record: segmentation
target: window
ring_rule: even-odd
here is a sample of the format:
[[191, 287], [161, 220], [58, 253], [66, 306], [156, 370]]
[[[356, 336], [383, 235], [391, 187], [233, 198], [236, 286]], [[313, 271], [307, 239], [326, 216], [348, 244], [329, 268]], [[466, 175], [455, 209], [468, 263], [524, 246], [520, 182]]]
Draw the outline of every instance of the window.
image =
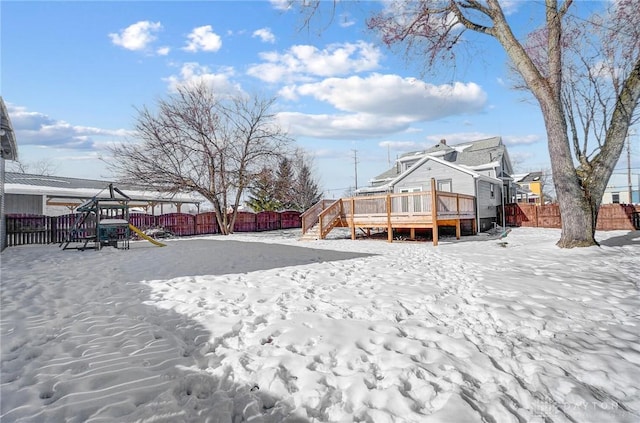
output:
[[616, 192], [612, 193], [612, 203], [615, 204], [619, 204], [620, 202], [620, 193]]
[[438, 180], [437, 183], [437, 190], [440, 191], [452, 192], [452, 181], [451, 179], [448, 179], [444, 180]]

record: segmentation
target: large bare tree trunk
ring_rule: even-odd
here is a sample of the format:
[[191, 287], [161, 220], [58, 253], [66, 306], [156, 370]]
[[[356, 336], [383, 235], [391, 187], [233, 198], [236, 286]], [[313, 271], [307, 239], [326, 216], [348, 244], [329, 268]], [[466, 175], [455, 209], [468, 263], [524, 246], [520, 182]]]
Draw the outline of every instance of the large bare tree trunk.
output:
[[548, 139], [548, 148], [562, 223], [562, 233], [557, 245], [563, 248], [582, 247], [596, 244], [594, 237], [597, 218], [597, 208], [599, 204], [594, 204], [588, 197], [588, 191], [581, 186], [580, 178], [576, 172], [569, 147], [569, 141], [565, 121], [558, 104], [546, 105], [545, 101], [541, 101], [542, 110]]

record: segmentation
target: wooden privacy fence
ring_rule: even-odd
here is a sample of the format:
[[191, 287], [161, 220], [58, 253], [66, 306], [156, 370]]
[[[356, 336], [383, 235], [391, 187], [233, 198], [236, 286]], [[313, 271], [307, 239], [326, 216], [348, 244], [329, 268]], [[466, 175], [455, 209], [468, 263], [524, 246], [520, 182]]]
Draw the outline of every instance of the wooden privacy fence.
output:
[[[505, 206], [505, 221], [507, 226], [539, 227], [550, 228], [561, 228], [561, 218], [558, 204], [553, 204], [538, 206], [531, 204], [509, 204]], [[596, 230], [629, 230], [640, 229], [640, 205], [616, 204], [602, 204], [599, 210]]]
[[[10, 214], [6, 215], [6, 226], [7, 246], [38, 244], [62, 243], [69, 231], [81, 217], [81, 213], [60, 216], [53, 216]], [[155, 216], [139, 213], [130, 213], [129, 222], [143, 231], [152, 228], [162, 228], [175, 235], [186, 236], [220, 233], [219, 228], [214, 212], [207, 212], [195, 215], [179, 213], [174, 213]], [[281, 212], [238, 212], [234, 227], [234, 232], [252, 232], [296, 228], [301, 227], [300, 211], [283, 211]], [[91, 233], [95, 232], [96, 221], [88, 219], [80, 227], [80, 231]]]

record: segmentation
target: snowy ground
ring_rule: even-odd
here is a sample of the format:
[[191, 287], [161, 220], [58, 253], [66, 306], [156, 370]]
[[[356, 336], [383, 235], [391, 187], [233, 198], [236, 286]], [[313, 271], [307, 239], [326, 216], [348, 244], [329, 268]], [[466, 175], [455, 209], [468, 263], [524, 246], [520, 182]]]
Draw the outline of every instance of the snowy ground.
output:
[[62, 251], [56, 246], [12, 247], [2, 253], [1, 368], [1, 422], [242, 422], [640, 422], [640, 232], [598, 232], [603, 247], [566, 250], [557, 249], [558, 230], [518, 228], [501, 241], [484, 236], [442, 241], [438, 248], [427, 243], [335, 240], [298, 242], [299, 230], [168, 241], [165, 249], [134, 241], [131, 250]]

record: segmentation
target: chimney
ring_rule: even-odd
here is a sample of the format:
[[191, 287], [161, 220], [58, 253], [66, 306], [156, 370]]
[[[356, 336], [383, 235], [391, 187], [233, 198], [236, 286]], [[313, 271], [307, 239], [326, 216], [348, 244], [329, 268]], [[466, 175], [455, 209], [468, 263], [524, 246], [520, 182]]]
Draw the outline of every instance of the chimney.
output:
[[440, 142], [441, 144], [446, 145], [447, 145], [446, 139], [441, 139]]

